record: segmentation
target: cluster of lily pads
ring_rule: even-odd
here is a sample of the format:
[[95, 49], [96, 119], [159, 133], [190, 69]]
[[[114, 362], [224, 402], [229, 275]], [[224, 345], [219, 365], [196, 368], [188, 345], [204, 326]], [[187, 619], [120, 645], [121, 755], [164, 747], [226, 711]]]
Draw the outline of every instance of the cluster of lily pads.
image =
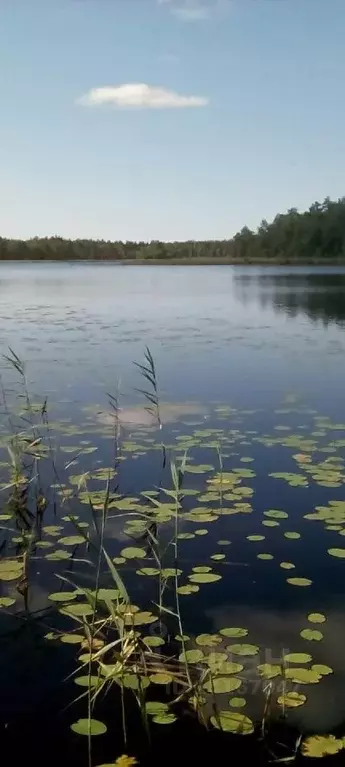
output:
[[[192, 540], [209, 534], [210, 526], [225, 518], [248, 515], [261, 525], [260, 531], [244, 537], [257, 548], [256, 559], [275, 564], [274, 543], [270, 535], [272, 551], [262, 550], [270, 529], [292, 549], [301, 544], [301, 533], [289, 527], [289, 512], [284, 509], [265, 509], [261, 516], [255, 508], [255, 482], [254, 457], [245, 454], [258, 447], [286, 449], [291, 471], [270, 473], [271, 481], [280, 480], [305, 494], [303, 519], [323, 523], [325, 530], [345, 536], [345, 501], [336, 497], [324, 505], [309, 508], [307, 489], [314, 485], [337, 492], [345, 485], [344, 439], [339, 438], [345, 427], [305, 409], [299, 413], [313, 421], [311, 435], [294, 434], [289, 425], [277, 425], [272, 435], [245, 428], [244, 419], [253, 415], [252, 411], [237, 412], [225, 405], [215, 406], [210, 421], [215, 426], [189, 422], [184, 435], [177, 426], [169, 429], [163, 447], [173, 465], [173, 480], [164, 473], [164, 484], [131, 495], [121, 491], [122, 464], [148, 458], [151, 451], [162, 452], [162, 437], [149, 428], [123, 432], [118, 441], [115, 462], [100, 466], [99, 449], [91, 439], [114, 440], [112, 424], [101, 425], [94, 411], [89, 409], [83, 426], [69, 422], [32, 421], [29, 434], [23, 429], [15, 434], [3, 432], [1, 465], [3, 503], [0, 515], [3, 539], [0, 563], [0, 607], [3, 611], [20, 610], [38, 561], [60, 563], [58, 589], [49, 594], [47, 603], [55, 607], [68, 627], [47, 632], [47, 640], [76, 645], [78, 666], [73, 680], [95, 704], [100, 691], [112, 685], [131, 691], [155, 724], [172, 724], [176, 718], [176, 703], [184, 699], [216, 728], [249, 736], [256, 725], [243, 710], [248, 703], [244, 695], [249, 672], [263, 680], [283, 715], [307, 703], [304, 685], [317, 684], [334, 671], [328, 664], [314, 663], [310, 652], [288, 652], [276, 663], [263, 662], [260, 644], [241, 642], [248, 634], [248, 628], [224, 627], [218, 633], [190, 636], [184, 632], [184, 597], [193, 597], [203, 588], [211, 588], [227, 574], [232, 531], [236, 530], [236, 520], [227, 519], [228, 538], [212, 535], [207, 561], [186, 566], [184, 560]], [[150, 581], [150, 592], [158, 595], [153, 604], [140, 606], [131, 601], [125, 586], [127, 570]], [[301, 747], [304, 756], [320, 756], [344, 749], [345, 741], [330, 735], [305, 739]], [[309, 613], [299, 637], [307, 643], [322, 642], [328, 622], [324, 613]], [[297, 571], [292, 559], [278, 561], [279, 571], [286, 572], [286, 586], [311, 587], [314, 583], [307, 573]], [[72, 724], [75, 733], [99, 735], [106, 731], [106, 724], [90, 718]], [[69, 567], [77, 561], [96, 574], [93, 588], [84, 588]], [[107, 531], [119, 524], [126, 545], [117, 545], [117, 551], [107, 552]], [[327, 551], [335, 560], [345, 558], [345, 546], [327, 546]], [[154, 691], [166, 686], [175, 688], [165, 701], [154, 699]], [[217, 704], [217, 696], [231, 694], [226, 706]], [[48, 464], [53, 479], [49, 484], [44, 479]], [[295, 409], [282, 409], [278, 415], [296, 414]], [[213, 463], [197, 463], [207, 453]], [[213, 700], [211, 717], [207, 714], [209, 699]], [[169, 621], [168, 634], [160, 629]], [[34, 413], [42, 414], [42, 409], [31, 406]], [[109, 583], [101, 587], [98, 578]]]

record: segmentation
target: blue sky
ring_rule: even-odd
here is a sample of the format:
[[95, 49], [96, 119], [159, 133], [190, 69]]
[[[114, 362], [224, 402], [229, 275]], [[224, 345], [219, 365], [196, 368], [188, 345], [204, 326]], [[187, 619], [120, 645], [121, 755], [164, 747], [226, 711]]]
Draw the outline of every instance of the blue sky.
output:
[[50, 235], [115, 239], [194, 239], [230, 237], [245, 224], [253, 227], [290, 207], [304, 208], [317, 198], [345, 196], [345, 45], [345, 0], [11, 0], [0, 0], [0, 236], [24, 237]]

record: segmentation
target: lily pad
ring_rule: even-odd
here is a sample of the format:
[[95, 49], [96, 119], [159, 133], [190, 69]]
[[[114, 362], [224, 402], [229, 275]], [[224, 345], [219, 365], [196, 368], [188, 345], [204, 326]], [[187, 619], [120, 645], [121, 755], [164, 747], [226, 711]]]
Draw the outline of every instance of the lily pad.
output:
[[212, 693], [218, 694], [225, 693], [229, 693], [234, 691], [238, 689], [241, 685], [242, 681], [236, 677], [227, 677], [217, 676], [207, 680], [203, 687], [207, 692]]
[[322, 676], [315, 671], [311, 669], [300, 668], [289, 668], [285, 670], [285, 675], [287, 679], [289, 679], [298, 684], [313, 684], [317, 683], [321, 680]]
[[254, 732], [254, 726], [252, 721], [246, 716], [237, 712], [227, 711], [220, 711], [217, 716], [211, 716], [211, 722], [213, 726], [226, 732], [230, 732], [242, 735], [248, 735]]
[[130, 559], [145, 558], [147, 553], [145, 549], [144, 548], [136, 547], [127, 547], [121, 550], [121, 556], [125, 558], [126, 559]]
[[216, 634], [209, 634], [203, 633], [205, 634], [201, 634], [196, 637], [196, 643], [200, 646], [213, 647], [217, 645], [222, 642], [222, 637]]
[[266, 561], [272, 560], [274, 559], [273, 555], [268, 553], [261, 553], [257, 555], [257, 558], [261, 560], [268, 560]]
[[248, 629], [244, 628], [232, 627], [226, 628], [228, 627], [221, 629], [220, 630], [220, 634], [221, 634], [226, 637], [233, 638], [240, 638], [244, 637], [248, 635]]
[[345, 558], [345, 548], [332, 548], [328, 549], [328, 554], [329, 554], [334, 557], [339, 558]]
[[314, 671], [322, 676], [324, 676], [329, 675], [334, 673], [332, 668], [329, 666], [322, 664], [315, 664], [311, 667], [313, 671]]
[[188, 576], [189, 580], [193, 582], [194, 583], [208, 583], [215, 582], [221, 579], [222, 576], [218, 574], [214, 573], [192, 573], [194, 574]]
[[295, 569], [295, 565], [294, 564], [290, 562], [285, 562], [285, 561], [280, 563], [280, 567], [283, 569], [289, 570], [290, 569]]
[[263, 663], [265, 664], [260, 664], [257, 668], [259, 672], [260, 676], [266, 679], [272, 679], [276, 677], [282, 673], [282, 669], [280, 665], [275, 664]]
[[5, 608], [12, 606], [14, 603], [15, 605], [15, 599], [14, 599], [10, 597], [0, 597], [0, 608], [4, 607]]
[[90, 735], [94, 736], [103, 734], [108, 730], [105, 724], [98, 720], [92, 719], [78, 719], [75, 723], [71, 725], [71, 729], [78, 734], [87, 736]]
[[235, 644], [227, 646], [228, 652], [236, 655], [247, 656], [252, 656], [256, 655], [259, 651], [259, 647], [255, 645], [249, 644]]
[[292, 691], [280, 696], [279, 696], [277, 700], [278, 704], [287, 708], [294, 708], [298, 707], [302, 705], [306, 702], [307, 698], [304, 694]]
[[301, 578], [295, 577], [297, 578], [288, 578], [287, 581], [290, 585], [301, 587], [306, 587], [311, 585], [312, 584], [312, 580], [305, 578]]
[[231, 697], [229, 701], [229, 705], [233, 708], [243, 708], [246, 704], [246, 699], [242, 697]]
[[79, 535], [76, 535], [72, 536], [67, 536], [59, 539], [57, 543], [68, 546], [73, 546], [85, 543], [85, 539], [83, 536]]
[[311, 641], [320, 641], [323, 639], [323, 635], [321, 631], [309, 629], [305, 629], [300, 632], [300, 635], [303, 639]]
[[287, 539], [296, 540], [300, 538], [302, 538], [301, 537], [300, 533], [291, 531], [293, 532], [285, 532], [284, 535]]
[[315, 735], [304, 739], [301, 750], [304, 757], [321, 758], [336, 754], [344, 748], [344, 744], [342, 739], [338, 739], [333, 735]]
[[180, 662], [194, 663], [198, 663], [204, 659], [204, 654], [201, 650], [195, 649], [191, 649], [185, 651], [180, 654], [179, 659]]
[[284, 656], [284, 661], [288, 662], [289, 663], [295, 663], [299, 664], [304, 663], [308, 663], [312, 661], [312, 657], [310, 654], [304, 653], [290, 653]]
[[162, 724], [164, 725], [171, 724], [176, 721], [177, 717], [172, 713], [160, 713], [162, 714], [158, 714], [153, 717], [152, 721], [157, 724]]

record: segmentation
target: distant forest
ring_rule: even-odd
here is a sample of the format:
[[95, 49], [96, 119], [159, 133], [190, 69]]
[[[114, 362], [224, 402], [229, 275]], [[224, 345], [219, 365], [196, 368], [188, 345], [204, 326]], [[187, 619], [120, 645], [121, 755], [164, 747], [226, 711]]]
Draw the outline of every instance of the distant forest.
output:
[[286, 213], [277, 215], [270, 224], [264, 219], [255, 232], [245, 227], [232, 238], [227, 240], [190, 241], [182, 242], [163, 242], [157, 241], [145, 242], [90, 240], [83, 239], [69, 240], [56, 236], [47, 238], [33, 238], [25, 241], [13, 239], [0, 238], [0, 260], [70, 260], [131, 261], [151, 260], [165, 262], [176, 261], [203, 262], [208, 263], [235, 262], [274, 262], [278, 263], [332, 261], [345, 260], [345, 197], [333, 202], [328, 197], [321, 203], [315, 201], [306, 212], [300, 212], [295, 208], [291, 208]]

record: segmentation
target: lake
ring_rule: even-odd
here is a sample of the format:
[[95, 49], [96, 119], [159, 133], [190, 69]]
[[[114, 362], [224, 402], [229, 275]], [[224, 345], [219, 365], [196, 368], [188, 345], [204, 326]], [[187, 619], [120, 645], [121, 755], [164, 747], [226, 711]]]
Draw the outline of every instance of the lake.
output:
[[[69, 726], [85, 714], [86, 698], [69, 707], [85, 690], [85, 681], [74, 683], [76, 660], [87, 640], [70, 638], [75, 631], [84, 633], [88, 613], [73, 609], [95, 584], [100, 539], [146, 621], [135, 623], [152, 655], [149, 696], [170, 706], [172, 680], [180, 696], [175, 677], [160, 680], [163, 649], [172, 660], [181, 654], [195, 664], [195, 675], [206, 665], [219, 690], [205, 676], [203, 711], [217, 729], [236, 730], [223, 711], [228, 711], [249, 733], [268, 703], [273, 722], [283, 714], [288, 727], [304, 736], [316, 732], [345, 736], [345, 662], [343, 657], [345, 578], [345, 403], [345, 267], [131, 266], [110, 264], [0, 263], [0, 345], [4, 358], [2, 366], [1, 453], [0, 624], [2, 696], [0, 718], [7, 749], [19, 759], [32, 752], [38, 764], [45, 763], [50, 741], [59, 739], [56, 764], [68, 750], [71, 765], [87, 764], [86, 740]], [[93, 765], [110, 762], [125, 752], [135, 754], [136, 740], [130, 735], [131, 752], [111, 730], [110, 706], [120, 709], [115, 691], [102, 691], [94, 718], [107, 724], [107, 735], [93, 738]], [[161, 710], [153, 727], [166, 761], [166, 733], [190, 733], [174, 709]], [[144, 352], [148, 346], [154, 362], [158, 396], [136, 363], [150, 367]], [[101, 571], [99, 588], [118, 590], [105, 566]], [[177, 500], [172, 497], [171, 460], [180, 470]], [[179, 605], [185, 641], [180, 639], [175, 604]], [[291, 743], [275, 754], [281, 758], [294, 752]], [[214, 652], [223, 655], [224, 670], [215, 667]], [[222, 718], [214, 719], [214, 692]], [[109, 508], [104, 530], [102, 521], [105, 498]], [[168, 610], [154, 622], [159, 604]], [[138, 692], [130, 672], [126, 686]], [[130, 709], [129, 720], [137, 728], [136, 713]], [[71, 597], [56, 596], [64, 588]]]

